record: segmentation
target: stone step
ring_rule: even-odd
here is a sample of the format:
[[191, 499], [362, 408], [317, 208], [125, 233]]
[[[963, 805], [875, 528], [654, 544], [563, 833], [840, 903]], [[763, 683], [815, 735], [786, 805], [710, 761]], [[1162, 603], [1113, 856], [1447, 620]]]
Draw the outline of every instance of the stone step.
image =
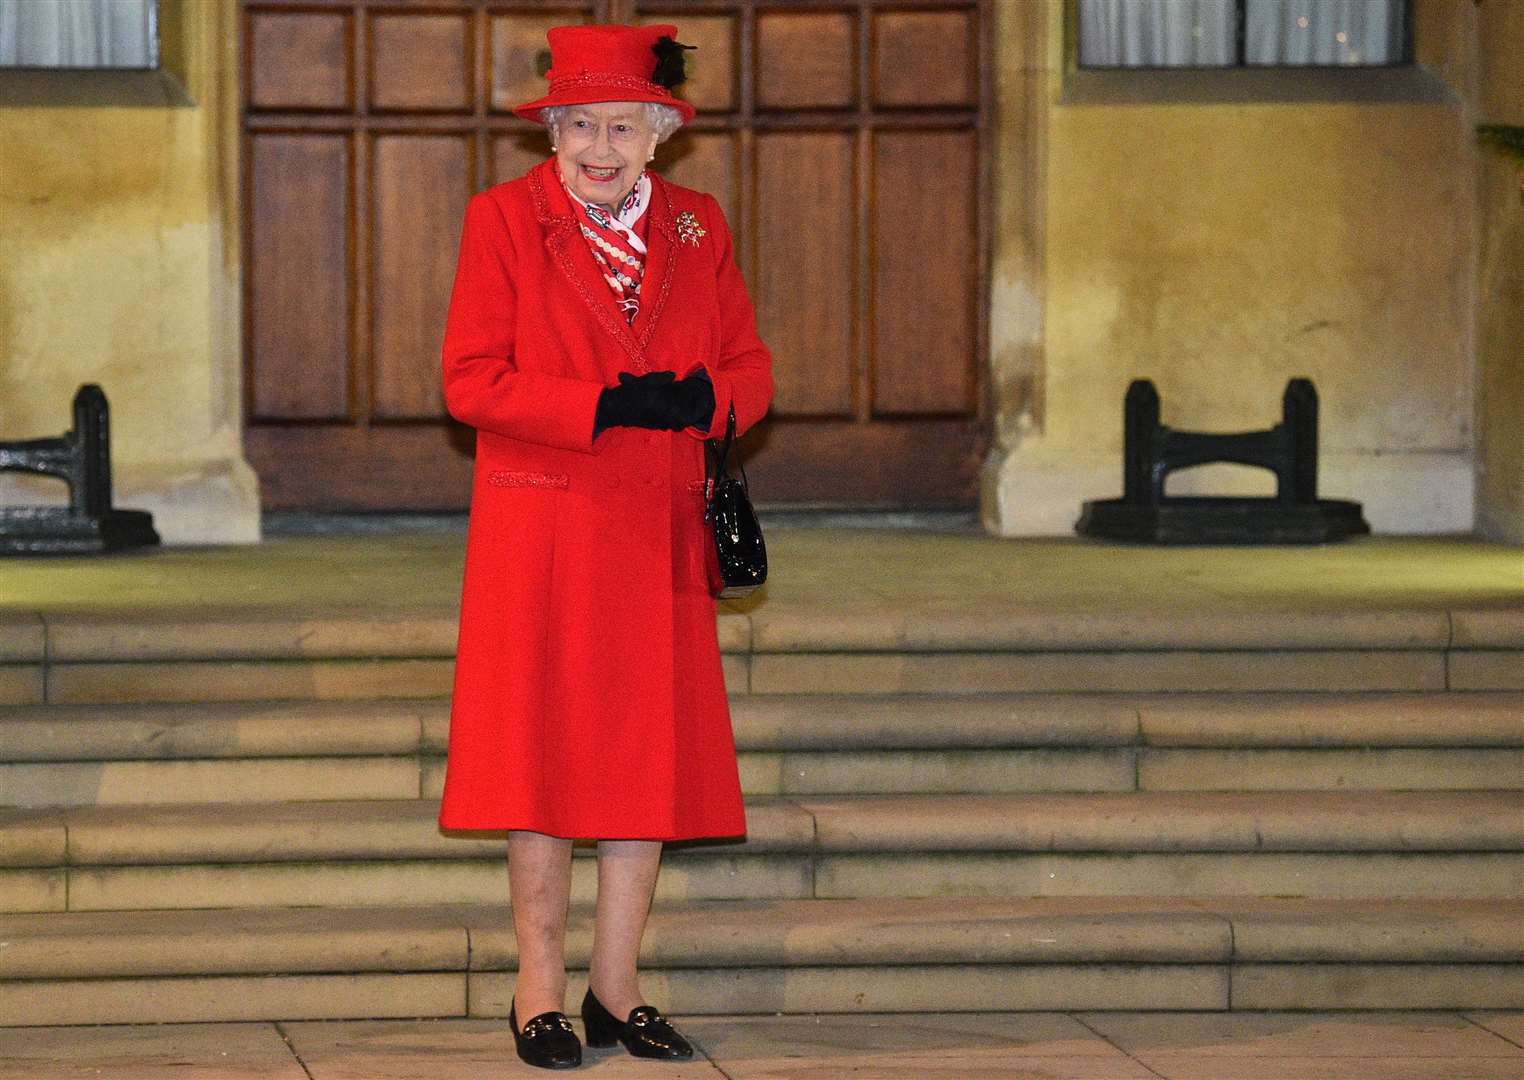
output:
[[[967, 750], [739, 752], [741, 785], [744, 795], [930, 794], [1201, 790], [1492, 790], [1524, 787], [1524, 749], [1183, 750], [1118, 748], [1109, 750], [1016, 749]], [[424, 755], [0, 763], [0, 806], [27, 807], [439, 798], [443, 791], [444, 757]]]
[[[1519, 693], [1444, 693], [1435, 694], [1196, 695], [740, 696], [731, 703], [743, 786], [747, 795], [1169, 790], [1400, 789], [1497, 789], [1524, 786], [1524, 696]], [[23, 806], [306, 800], [436, 798], [441, 794], [448, 721], [447, 702], [361, 701], [11, 707], [0, 712], [0, 805]]]
[[[875, 597], [832, 598], [823, 603], [777, 601], [720, 606], [716, 624], [721, 650], [731, 653], [900, 652], [1061, 652], [1322, 650], [1524, 650], [1524, 611], [1517, 606], [1462, 608], [1299, 605], [1280, 608], [1261, 604], [1162, 609], [1156, 604], [1065, 610], [1048, 605], [948, 605], [926, 600], [897, 603]], [[149, 603], [138, 607], [0, 613], [0, 661], [80, 662], [267, 659], [448, 658], [454, 654], [458, 615], [454, 607], [422, 612], [352, 606], [316, 613], [307, 605], [281, 610], [199, 606], [175, 609]]]
[[[749, 800], [747, 842], [672, 845], [657, 890], [664, 899], [694, 899], [1077, 895], [1518, 896], [1524, 888], [1524, 791], [1468, 792], [1122, 793], [758, 798]], [[429, 800], [101, 807], [0, 811], [0, 909], [16, 911], [496, 902], [506, 890], [501, 834], [441, 835]], [[586, 858], [574, 860], [573, 895], [592, 896], [594, 865]]]
[[[922, 694], [1066, 692], [1373, 692], [1465, 690], [1524, 690], [1524, 651], [1463, 655], [1438, 651], [1239, 651], [1112, 652], [826, 653], [729, 655], [723, 658], [725, 684], [736, 694]], [[2, 704], [296, 700], [421, 699], [448, 695], [454, 670], [452, 659], [383, 659], [120, 662], [51, 665], [46, 676], [0, 672]]]
[[[1356, 691], [1524, 689], [1524, 615], [1513, 609], [1444, 610], [1418, 609], [1100, 611], [1068, 612], [1046, 608], [939, 609], [937, 605], [846, 602], [824, 607], [795, 603], [722, 610], [717, 621], [728, 683], [734, 693], [929, 693], [1071, 691]], [[144, 610], [12, 613], [0, 618], [0, 703], [402, 698], [443, 696], [450, 690], [455, 628], [454, 611], [407, 614], [353, 611], [322, 613]]]
[[[1215, 693], [1238, 692], [1378, 692], [1464, 690], [1524, 690], [1524, 650], [1448, 654], [1444, 651], [1328, 650], [1092, 652], [820, 653], [726, 655], [723, 660], [725, 682], [733, 694], [924, 694], [1128, 691]], [[323, 660], [169, 661], [51, 664], [45, 677], [24, 672], [0, 672], [0, 704], [298, 700], [427, 699], [449, 694], [454, 660], [366, 658]]]
[[[970, 652], [1084, 652], [1385, 650], [1516, 650], [1524, 648], [1524, 609], [1517, 606], [1450, 609], [1359, 605], [1336, 607], [1304, 601], [1293, 607], [1225, 602], [1215, 608], [1173, 606], [1152, 587], [1147, 605], [1136, 605], [1136, 593], [1108, 607], [1068, 610], [1050, 605], [991, 604], [982, 608], [930, 599], [892, 604], [872, 596], [761, 604], [749, 612], [749, 646], [753, 653]], [[966, 582], [947, 582], [949, 592], [967, 589]]]
[[[657, 904], [642, 949], [643, 984], [655, 1003], [674, 1014], [1091, 1008], [1210, 1009], [1319, 1008], [1517, 1008], [1523, 991], [1520, 901], [1318, 901], [1055, 897], [1031, 900], [757, 900]], [[431, 907], [124, 912], [0, 917], [0, 1012], [12, 1025], [385, 1016], [506, 1016], [517, 949], [503, 905]], [[581, 904], [572, 911], [567, 932], [570, 1008], [579, 1000], [592, 937], [591, 910]]]
[[[926, 695], [821, 695], [735, 696], [730, 703], [738, 748], [756, 751], [1148, 746], [1214, 748], [1518, 748], [1524, 745], [1524, 692], [1448, 692], [1444, 693], [1289, 693], [1198, 694], [1052, 693]], [[444, 752], [449, 724], [446, 699], [144, 703], [0, 707], [0, 762], [132, 759], [381, 755]]]
[[1449, 681], [1446, 655], [1440, 651], [1330, 650], [1314, 651], [1265, 650], [1240, 652], [1200, 650], [1089, 652], [844, 653], [755, 654], [749, 657], [746, 688], [752, 694], [894, 693], [1145, 691], [1155, 692], [1434, 691], [1449, 689], [1512, 689], [1511, 685], [1497, 686], [1494, 667], [1481, 668], [1476, 680]]

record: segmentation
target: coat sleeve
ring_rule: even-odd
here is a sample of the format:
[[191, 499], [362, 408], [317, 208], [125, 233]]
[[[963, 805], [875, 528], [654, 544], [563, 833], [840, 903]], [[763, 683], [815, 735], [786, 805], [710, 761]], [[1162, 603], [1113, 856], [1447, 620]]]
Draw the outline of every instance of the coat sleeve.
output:
[[704, 195], [706, 216], [712, 238], [717, 247], [716, 284], [720, 328], [718, 357], [711, 361], [701, 361], [694, 367], [702, 367], [712, 381], [716, 402], [715, 411], [707, 431], [692, 427], [685, 430], [696, 439], [721, 438], [725, 435], [729, 408], [735, 408], [738, 436], [760, 420], [767, 412], [773, 393], [771, 354], [757, 334], [755, 314], [744, 281], [735, 261], [731, 235], [718, 202], [712, 196]]
[[452, 417], [471, 426], [522, 441], [592, 453], [594, 415], [602, 383], [519, 368], [516, 362], [514, 336], [519, 299], [515, 283], [513, 239], [501, 209], [490, 195], [481, 192], [468, 203], [441, 354], [445, 404]]

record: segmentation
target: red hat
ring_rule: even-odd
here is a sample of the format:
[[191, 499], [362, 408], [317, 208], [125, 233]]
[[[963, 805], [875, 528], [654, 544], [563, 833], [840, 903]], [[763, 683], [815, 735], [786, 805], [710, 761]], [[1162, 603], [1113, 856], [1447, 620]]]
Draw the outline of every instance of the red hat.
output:
[[676, 26], [666, 24], [639, 26], [613, 25], [580, 25], [556, 27], [547, 31], [553, 63], [546, 75], [550, 92], [542, 98], [516, 107], [512, 112], [525, 119], [540, 122], [540, 108], [610, 101], [654, 102], [678, 109], [684, 123], [691, 121], [696, 111], [690, 104], [674, 96], [669, 88], [682, 82], [682, 50], [694, 47], [676, 44]]

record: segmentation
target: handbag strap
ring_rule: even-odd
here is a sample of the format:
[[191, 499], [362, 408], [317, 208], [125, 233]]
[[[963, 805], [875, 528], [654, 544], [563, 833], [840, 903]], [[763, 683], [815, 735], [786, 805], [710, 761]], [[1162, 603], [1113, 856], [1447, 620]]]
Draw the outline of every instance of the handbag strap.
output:
[[711, 439], [706, 441], [706, 447], [710, 450], [716, 452], [715, 467], [715, 480], [727, 471], [728, 459], [735, 440], [735, 431], [736, 423], [733, 404], [728, 413], [726, 432], [722, 440]]
[[726, 431], [720, 452], [720, 463], [722, 470], [727, 467], [732, 448], [735, 442], [736, 420], [733, 405], [731, 405], [728, 414]]
[[[706, 448], [716, 452], [714, 474], [709, 480], [706, 486], [706, 521], [711, 517], [714, 498], [718, 488], [719, 480], [728, 474], [728, 464], [732, 449], [736, 442], [736, 420], [733, 403], [729, 409], [725, 436], [716, 447], [717, 440], [706, 440]], [[743, 490], [749, 494], [749, 484], [738, 451], [736, 451], [736, 462], [740, 475]]]
[[736, 467], [740, 475], [743, 489], [749, 493], [749, 485], [738, 447], [738, 440], [736, 436], [736, 420], [733, 403], [729, 409], [726, 433], [720, 454], [720, 467], [722, 473], [727, 471], [733, 445], [736, 447], [734, 454]]

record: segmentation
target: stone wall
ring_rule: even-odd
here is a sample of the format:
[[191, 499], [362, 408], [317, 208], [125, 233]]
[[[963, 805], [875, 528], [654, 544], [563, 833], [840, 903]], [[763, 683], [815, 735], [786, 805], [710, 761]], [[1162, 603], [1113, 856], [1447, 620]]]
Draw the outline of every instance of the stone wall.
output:
[[[1524, 348], [1518, 165], [1474, 143], [1476, 121], [1524, 123], [1524, 81], [1516, 48], [1524, 5], [1417, 0], [1420, 70], [1369, 74], [1293, 91], [1302, 74], [1271, 72], [1234, 90], [1219, 78], [1158, 86], [1136, 73], [1086, 86], [1066, 71], [1064, 0], [994, 4], [997, 93], [991, 328], [996, 444], [984, 474], [983, 516], [997, 534], [1069, 533], [1083, 499], [1120, 493], [1121, 396], [1129, 379], [1149, 376], [1161, 386], [1167, 423], [1213, 431], [1268, 425], [1287, 377], [1313, 376], [1323, 397], [1324, 494], [1362, 499], [1376, 529], [1395, 533], [1468, 532], [1524, 541]], [[54, 435], [69, 424], [68, 401], [79, 382], [100, 381], [113, 403], [118, 504], [153, 510], [167, 541], [243, 541], [258, 537], [257, 481], [241, 453], [236, 0], [163, 0], [165, 76], [116, 83], [56, 77], [47, 96], [0, 74], [0, 438]], [[1180, 475], [1170, 490], [1268, 491], [1269, 474], [1227, 466]], [[63, 497], [57, 483], [0, 475], [0, 503]]]
[[[162, 73], [0, 73], [0, 359], [0, 438], [58, 435], [69, 426], [72, 393], [83, 382], [101, 383], [112, 406], [114, 468], [118, 505], [151, 510], [166, 542], [249, 541], [259, 537], [257, 480], [243, 459], [241, 445], [235, 0], [167, 0], [161, 6]], [[63, 501], [63, 488], [55, 480], [0, 475], [0, 502]]]
[[[1496, 149], [1483, 147], [1478, 175], [1479, 245], [1477, 265], [1477, 533], [1486, 537], [1524, 545], [1524, 163]], [[1478, 123], [1524, 125], [1524, 4], [1486, 3], [1480, 7]]]
[[[1396, 533], [1469, 532], [1473, 521], [1474, 146], [1460, 81], [1470, 77], [1471, 4], [1421, 7], [1419, 69], [1381, 72], [1264, 72], [1076, 73], [1067, 70], [1062, 2], [998, 6], [999, 135], [992, 343], [998, 401], [997, 446], [985, 472], [984, 513], [990, 529], [1005, 534], [1068, 533], [1085, 498], [1120, 495], [1121, 402], [1129, 380], [1150, 377], [1161, 389], [1165, 423], [1203, 431], [1267, 427], [1278, 418], [1280, 393], [1291, 376], [1313, 377], [1323, 400], [1321, 493], [1361, 500], [1375, 529]], [[1263, 471], [1222, 465], [1172, 477], [1171, 492], [1268, 493], [1274, 480]]]

